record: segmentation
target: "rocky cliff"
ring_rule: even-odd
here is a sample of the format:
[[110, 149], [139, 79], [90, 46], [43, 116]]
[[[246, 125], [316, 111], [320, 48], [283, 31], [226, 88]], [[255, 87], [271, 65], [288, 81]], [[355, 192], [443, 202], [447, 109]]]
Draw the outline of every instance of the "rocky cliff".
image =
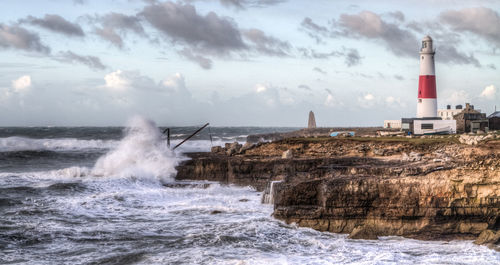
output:
[[215, 149], [213, 153], [191, 154], [192, 159], [178, 167], [177, 179], [205, 179], [253, 186], [262, 191], [272, 181], [281, 180], [273, 183], [272, 195], [275, 206], [274, 216], [279, 219], [319, 230], [340, 233], [349, 233], [352, 238], [375, 238], [379, 236], [396, 235], [424, 239], [447, 239], [458, 238], [469, 239], [479, 237], [477, 242], [495, 245], [500, 239], [500, 161], [500, 141], [494, 138], [473, 146], [460, 143], [456, 137], [439, 138], [352, 138], [348, 139], [316, 138], [288, 139], [245, 147], [237, 146]]

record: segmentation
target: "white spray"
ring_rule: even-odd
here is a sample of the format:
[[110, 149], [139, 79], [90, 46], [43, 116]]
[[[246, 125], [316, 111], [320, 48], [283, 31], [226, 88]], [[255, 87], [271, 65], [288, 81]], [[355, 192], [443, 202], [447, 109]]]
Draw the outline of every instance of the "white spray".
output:
[[129, 120], [126, 131], [126, 136], [119, 142], [118, 146], [105, 155], [98, 159], [91, 173], [92, 175], [105, 176], [151, 178], [168, 179], [176, 173], [175, 167], [178, 163], [174, 153], [168, 148], [166, 142], [162, 140], [160, 131], [154, 122], [138, 116]]

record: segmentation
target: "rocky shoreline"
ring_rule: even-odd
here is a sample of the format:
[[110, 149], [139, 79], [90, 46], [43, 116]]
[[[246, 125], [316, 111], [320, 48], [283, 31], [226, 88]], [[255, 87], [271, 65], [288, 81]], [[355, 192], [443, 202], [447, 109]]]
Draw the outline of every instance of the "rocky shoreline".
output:
[[416, 138], [396, 137], [364, 137], [336, 138], [328, 137], [288, 138], [265, 143], [240, 145], [236, 143], [220, 148], [215, 148], [209, 153], [194, 153], [188, 154], [192, 159], [183, 162], [178, 168], [177, 179], [211, 180], [240, 185], [250, 185], [261, 191], [271, 192], [275, 218], [318, 230], [339, 233], [349, 233], [350, 238], [375, 239], [380, 236], [395, 235], [426, 240], [475, 239], [478, 244], [485, 244], [498, 249], [500, 238], [500, 141], [497, 134], [469, 144], [457, 136]]

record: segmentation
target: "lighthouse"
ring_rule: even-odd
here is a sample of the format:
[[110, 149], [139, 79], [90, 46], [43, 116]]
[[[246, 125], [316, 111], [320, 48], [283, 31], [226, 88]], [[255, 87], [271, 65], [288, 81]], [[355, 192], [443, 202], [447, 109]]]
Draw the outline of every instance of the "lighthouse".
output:
[[433, 47], [433, 39], [429, 36], [425, 36], [422, 40], [422, 45], [419, 52], [420, 66], [420, 72], [418, 84], [417, 109], [416, 118], [401, 118], [401, 130], [408, 133], [418, 135], [443, 134], [451, 134], [456, 133], [456, 120], [444, 120], [440, 117], [438, 117], [437, 108], [437, 97], [436, 88], [435, 65], [434, 60], [435, 50]]
[[422, 46], [420, 50], [420, 71], [418, 87], [417, 118], [426, 118], [437, 117], [437, 100], [436, 85], [435, 70], [434, 57], [435, 51], [433, 48], [433, 39], [429, 36], [425, 36], [422, 41]]

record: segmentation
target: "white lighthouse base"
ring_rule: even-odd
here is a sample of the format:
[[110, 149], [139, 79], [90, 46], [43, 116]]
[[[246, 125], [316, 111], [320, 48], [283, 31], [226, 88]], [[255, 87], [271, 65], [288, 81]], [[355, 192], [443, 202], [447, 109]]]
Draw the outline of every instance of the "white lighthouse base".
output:
[[417, 108], [417, 118], [431, 118], [438, 117], [437, 114], [437, 100], [434, 98], [420, 98], [418, 99]]

